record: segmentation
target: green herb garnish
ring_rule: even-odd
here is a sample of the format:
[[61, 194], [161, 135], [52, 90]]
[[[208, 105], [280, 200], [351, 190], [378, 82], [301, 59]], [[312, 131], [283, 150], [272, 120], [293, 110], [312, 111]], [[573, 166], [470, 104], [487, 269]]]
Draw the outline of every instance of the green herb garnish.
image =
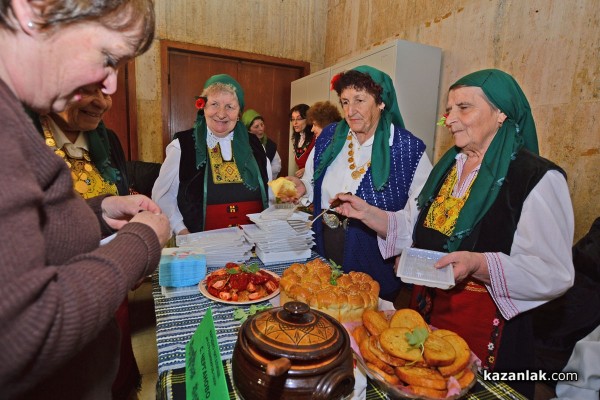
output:
[[344, 274], [343, 273], [342, 266], [341, 266], [337, 264], [332, 260], [330, 259], [329, 261], [331, 265], [331, 274], [330, 279], [329, 281], [331, 285], [336, 286], [337, 286], [337, 279]]
[[235, 268], [231, 268], [226, 270], [227, 273], [232, 275], [240, 272], [244, 272], [253, 274], [257, 273], [260, 269], [259, 264], [257, 263], [253, 263], [248, 265], [242, 264], [239, 265], [239, 269]]
[[257, 263], [253, 263], [248, 265], [242, 264], [240, 267], [241, 271], [249, 273], [257, 273], [260, 269], [259, 264]]
[[272, 305], [268, 304], [269, 305], [254, 305], [254, 304], [250, 306], [248, 312], [241, 308], [235, 308], [233, 312], [233, 318], [240, 321], [242, 324], [250, 316], [254, 315], [259, 312], [272, 308]]
[[[424, 344], [429, 335], [428, 329], [421, 327], [417, 327], [411, 332], [407, 332], [405, 335], [409, 345], [413, 348], [421, 348], [421, 357], [423, 356], [424, 350]], [[409, 366], [416, 363], [416, 361], [414, 361], [405, 365]]]

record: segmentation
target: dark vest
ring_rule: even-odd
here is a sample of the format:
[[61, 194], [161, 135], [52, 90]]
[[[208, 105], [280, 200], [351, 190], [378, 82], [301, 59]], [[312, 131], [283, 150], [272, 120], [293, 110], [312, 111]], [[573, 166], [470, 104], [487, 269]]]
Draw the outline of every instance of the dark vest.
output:
[[266, 145], [264, 146], [267, 158], [272, 162], [275, 156], [277, 150], [277, 146], [275, 142], [268, 138], [267, 137]]
[[[204, 195], [210, 190], [209, 198], [216, 199], [222, 198], [224, 202], [231, 200], [226, 197], [231, 197], [238, 201], [248, 201], [261, 199], [261, 189], [251, 190], [242, 184], [213, 185], [210, 170], [209, 161], [197, 170], [196, 165], [195, 142], [193, 136], [193, 128], [176, 134], [175, 138], [180, 139], [181, 155], [179, 170], [180, 183], [177, 197], [178, 207], [183, 217], [184, 223], [191, 233], [203, 231], [204, 222], [204, 211], [207, 200]], [[267, 184], [266, 155], [263, 146], [255, 135], [249, 135], [250, 144], [261, 174], [262, 179], [261, 183], [265, 189]], [[223, 192], [217, 194], [212, 190], [218, 190]], [[236, 190], [231, 190], [234, 185]]]
[[[370, 167], [363, 177], [356, 194], [370, 204], [387, 211], [395, 211], [403, 209], [408, 199], [408, 192], [418, 164], [425, 150], [424, 143], [407, 130], [396, 128], [394, 132], [394, 142], [390, 150], [390, 176], [387, 184], [382, 191], [376, 191], [373, 186], [372, 171]], [[345, 272], [356, 271], [366, 272], [380, 284], [380, 297], [388, 298], [400, 289], [401, 282], [394, 272], [395, 257], [384, 260], [379, 250], [376, 233], [358, 220], [352, 219], [348, 221], [345, 236], [343, 268]], [[337, 124], [329, 124], [322, 132], [316, 141], [314, 159], [315, 170], [319, 163], [323, 152], [332, 140]], [[314, 211], [315, 215], [321, 212], [321, 201], [324, 173], [314, 182]], [[315, 234], [317, 252], [324, 256], [323, 226], [319, 218], [313, 225], [313, 230]], [[337, 156], [344, 157], [345, 153]]]

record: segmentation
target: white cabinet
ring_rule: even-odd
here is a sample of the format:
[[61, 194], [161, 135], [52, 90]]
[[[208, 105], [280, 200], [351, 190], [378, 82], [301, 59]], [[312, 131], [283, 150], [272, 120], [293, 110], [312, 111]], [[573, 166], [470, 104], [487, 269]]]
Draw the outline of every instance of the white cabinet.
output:
[[[433, 160], [433, 150], [438, 113], [437, 109], [438, 101], [442, 52], [440, 48], [401, 40], [397, 40], [374, 48], [360, 55], [344, 61], [292, 82], [291, 87], [291, 103], [290, 107], [300, 103], [311, 105], [318, 101], [329, 100], [335, 104], [339, 103], [336, 92], [329, 90], [331, 77], [339, 72], [363, 65], [368, 65], [387, 73], [393, 80], [400, 110], [407, 129], [423, 140], [427, 147], [426, 152], [430, 159]], [[293, 174], [296, 168], [293, 156], [293, 150], [290, 146], [289, 174]]]

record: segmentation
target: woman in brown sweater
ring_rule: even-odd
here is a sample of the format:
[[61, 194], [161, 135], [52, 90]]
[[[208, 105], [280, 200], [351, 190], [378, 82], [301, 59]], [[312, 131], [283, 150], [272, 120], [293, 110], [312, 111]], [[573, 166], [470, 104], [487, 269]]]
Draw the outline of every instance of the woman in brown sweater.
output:
[[[71, 175], [63, 159], [56, 156], [36, 130], [23, 108], [24, 104], [39, 113], [62, 110], [68, 102], [80, 100], [80, 88], [96, 83], [108, 94], [114, 93], [116, 86], [116, 69], [151, 46], [154, 32], [154, 11], [150, 0], [97, 1], [93, 4], [86, 2], [3, 0], [0, 4], [0, 119], [3, 123], [0, 135], [3, 151], [0, 161], [0, 319], [0, 398], [108, 399], [118, 365], [119, 333], [113, 317], [128, 290], [156, 268], [162, 247], [171, 235], [168, 220], [151, 200], [144, 196], [103, 196], [85, 201], [73, 191]], [[99, 247], [100, 238], [119, 230], [111, 243]]]

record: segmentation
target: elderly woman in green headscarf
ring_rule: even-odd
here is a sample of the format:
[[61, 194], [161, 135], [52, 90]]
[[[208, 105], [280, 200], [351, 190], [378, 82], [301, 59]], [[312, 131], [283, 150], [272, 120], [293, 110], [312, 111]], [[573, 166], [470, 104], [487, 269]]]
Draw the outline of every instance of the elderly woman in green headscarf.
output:
[[166, 149], [166, 157], [152, 191], [152, 197], [169, 217], [174, 233], [179, 235], [250, 223], [246, 215], [263, 211], [268, 205], [267, 184], [267, 160], [263, 146], [255, 135], [250, 135], [240, 119], [244, 106], [244, 93], [239, 83], [228, 74], [213, 75], [206, 81], [202, 95], [196, 99], [197, 116], [193, 129], [177, 133]]
[[[416, 188], [420, 188], [431, 170], [431, 164], [424, 152], [425, 144], [406, 129], [396, 99], [396, 92], [391, 79], [387, 74], [368, 66], [361, 66], [334, 76], [331, 82], [331, 89], [337, 92], [343, 111], [344, 119], [323, 129], [307, 162], [302, 180], [292, 177], [287, 178], [295, 182], [300, 196], [305, 195], [313, 202], [315, 215], [328, 208], [332, 199], [340, 192], [350, 192], [363, 199], [369, 204], [392, 212], [402, 209], [410, 197], [416, 195]], [[380, 284], [380, 298], [390, 302], [395, 300], [401, 287], [401, 281], [394, 275], [394, 258], [382, 257], [378, 247], [376, 233], [358, 220], [342, 221], [332, 212], [324, 216], [325, 224], [319, 218], [313, 225], [317, 251], [323, 256], [342, 266], [345, 272], [354, 271], [366, 272]]]
[[[452, 264], [456, 286], [448, 291], [417, 286], [413, 289], [412, 306], [422, 312], [433, 326], [455, 331], [465, 338], [486, 369], [517, 372], [533, 367], [533, 347], [530, 314], [526, 312], [562, 294], [573, 284], [574, 274], [571, 253], [574, 225], [572, 206], [564, 172], [555, 164], [539, 156], [535, 126], [528, 101], [514, 78], [502, 71], [491, 69], [476, 72], [459, 79], [449, 90], [445, 115], [442, 122], [453, 136], [455, 145], [446, 152], [435, 166], [418, 198], [409, 202], [403, 211], [387, 213], [358, 200], [353, 196], [339, 195], [345, 203], [337, 210], [342, 214], [360, 220], [378, 232], [383, 257], [399, 253], [409, 246], [449, 253], [436, 262], [436, 268]], [[524, 394], [531, 394], [531, 385], [523, 385]]]
[[242, 116], [242, 122], [247, 128], [249, 133], [256, 136], [264, 147], [268, 159], [270, 163], [271, 170], [270, 180], [276, 179], [282, 167], [281, 158], [277, 151], [277, 144], [268, 137], [265, 131], [265, 122], [263, 116], [253, 109], [247, 109]]

